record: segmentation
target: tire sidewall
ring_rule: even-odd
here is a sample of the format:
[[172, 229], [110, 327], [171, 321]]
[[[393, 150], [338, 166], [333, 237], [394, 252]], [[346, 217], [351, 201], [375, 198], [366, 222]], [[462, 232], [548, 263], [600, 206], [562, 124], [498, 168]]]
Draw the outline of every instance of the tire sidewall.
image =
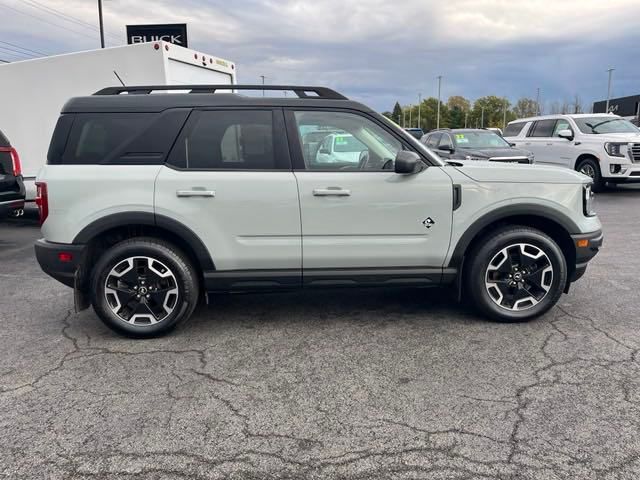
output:
[[580, 171], [581, 168], [584, 164], [589, 163], [593, 167], [595, 172], [595, 176], [593, 179], [593, 191], [598, 192], [602, 190], [605, 182], [603, 180], [600, 168], [599, 162], [592, 158], [587, 158], [581, 161], [580, 161], [576, 168], [576, 171]]
[[[154, 337], [166, 333], [172, 329], [182, 320], [191, 313], [197, 301], [197, 288], [193, 273], [180, 255], [163, 245], [147, 242], [126, 241], [116, 245], [104, 253], [93, 269], [91, 285], [91, 302], [96, 313], [107, 326], [127, 336], [142, 338], [143, 337]], [[164, 319], [154, 325], [133, 325], [123, 320], [109, 308], [105, 295], [105, 284], [107, 276], [113, 267], [127, 258], [135, 256], [144, 256], [156, 259], [170, 269], [176, 279], [178, 290], [178, 297], [174, 310]]]
[[[553, 307], [562, 293], [567, 280], [567, 267], [565, 258], [560, 248], [550, 237], [536, 230], [523, 229], [502, 232], [488, 238], [484, 243], [474, 254], [474, 258], [471, 265], [468, 286], [477, 306], [492, 319], [504, 322], [522, 322], [541, 315]], [[549, 291], [542, 301], [532, 307], [519, 311], [510, 311], [499, 306], [493, 301], [486, 288], [485, 281], [488, 264], [501, 249], [516, 243], [527, 243], [541, 249], [548, 257], [553, 268], [553, 280]]]

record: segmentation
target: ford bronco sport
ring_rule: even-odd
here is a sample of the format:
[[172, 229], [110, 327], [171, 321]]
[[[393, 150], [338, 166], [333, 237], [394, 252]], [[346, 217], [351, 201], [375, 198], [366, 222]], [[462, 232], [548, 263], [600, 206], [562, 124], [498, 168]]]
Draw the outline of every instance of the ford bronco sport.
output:
[[[92, 305], [98, 316], [112, 329], [132, 337], [159, 336], [189, 317], [200, 299], [211, 293], [323, 287], [412, 285], [417, 286], [452, 284], [462, 298], [469, 298], [484, 315], [502, 321], [524, 321], [543, 314], [581, 276], [602, 243], [601, 224], [592, 209], [591, 179], [579, 173], [550, 167], [475, 162], [466, 166], [442, 161], [416, 139], [374, 111], [327, 88], [294, 86], [234, 86], [234, 90], [293, 90], [298, 98], [264, 98], [222, 92], [228, 85], [108, 87], [89, 97], [71, 99], [64, 107], [52, 137], [47, 164], [37, 180], [43, 239], [36, 243], [37, 258], [44, 271], [74, 289], [77, 310]], [[327, 162], [317, 161], [323, 142], [317, 132], [348, 138], [362, 149], [357, 156]]]

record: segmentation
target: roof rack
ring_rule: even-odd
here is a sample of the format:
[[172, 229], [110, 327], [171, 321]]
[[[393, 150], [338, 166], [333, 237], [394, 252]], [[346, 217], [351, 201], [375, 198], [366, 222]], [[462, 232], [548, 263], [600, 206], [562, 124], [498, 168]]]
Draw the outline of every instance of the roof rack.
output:
[[191, 93], [205, 93], [212, 94], [219, 90], [253, 90], [264, 91], [268, 90], [273, 91], [292, 91], [300, 98], [313, 98], [343, 100], [347, 100], [347, 97], [331, 89], [325, 87], [309, 86], [275, 85], [238, 85], [228, 84], [226, 85], [156, 85], [128, 86], [108, 87], [95, 92], [94, 95], [118, 95], [123, 93], [134, 94], [149, 94], [155, 91], [187, 90]]

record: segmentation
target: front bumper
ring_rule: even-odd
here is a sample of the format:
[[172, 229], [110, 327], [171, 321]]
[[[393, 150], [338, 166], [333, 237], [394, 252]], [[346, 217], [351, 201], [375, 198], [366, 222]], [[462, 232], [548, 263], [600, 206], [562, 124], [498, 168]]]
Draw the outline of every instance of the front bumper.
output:
[[603, 243], [603, 232], [600, 230], [586, 234], [571, 235], [576, 251], [576, 259], [575, 268], [569, 280], [573, 282], [577, 280], [583, 276], [586, 270], [589, 261], [593, 259], [598, 252]]
[[[635, 162], [630, 164], [626, 163], [616, 162], [616, 160], [610, 159], [602, 165], [602, 177], [605, 182], [620, 184], [629, 183], [640, 183], [640, 163]], [[624, 174], [621, 170], [618, 172], [611, 172], [611, 167], [616, 167], [619, 169], [624, 169]]]
[[73, 288], [75, 279], [76, 272], [83, 262], [86, 249], [86, 245], [61, 244], [49, 242], [43, 239], [38, 239], [35, 244], [35, 249], [36, 257], [43, 271], [55, 279], [68, 286]]

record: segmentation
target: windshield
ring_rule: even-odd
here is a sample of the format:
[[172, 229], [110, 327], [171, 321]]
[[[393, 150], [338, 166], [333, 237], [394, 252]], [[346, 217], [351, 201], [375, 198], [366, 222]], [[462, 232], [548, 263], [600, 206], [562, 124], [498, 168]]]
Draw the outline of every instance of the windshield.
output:
[[334, 152], [360, 152], [367, 149], [365, 145], [351, 135], [339, 135], [335, 137], [334, 144]]
[[582, 133], [589, 134], [627, 133], [640, 133], [640, 130], [627, 120], [619, 117], [615, 117], [611, 118], [602, 116], [596, 117], [583, 117], [573, 118]]
[[499, 135], [491, 131], [472, 131], [474, 132], [455, 133], [456, 144], [459, 148], [468, 149], [497, 148], [511, 148], [508, 142], [507, 142]]

